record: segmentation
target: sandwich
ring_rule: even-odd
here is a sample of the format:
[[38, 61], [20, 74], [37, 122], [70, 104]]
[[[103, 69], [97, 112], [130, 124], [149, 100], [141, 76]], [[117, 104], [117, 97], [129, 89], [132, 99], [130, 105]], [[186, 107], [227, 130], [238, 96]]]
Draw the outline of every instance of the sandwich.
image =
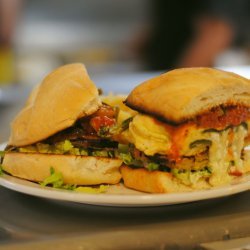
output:
[[112, 107], [102, 102], [97, 88], [89, 77], [84, 65], [77, 63], [63, 66], [53, 71], [33, 90], [24, 107], [15, 118], [11, 126], [11, 133], [2, 162], [2, 167], [4, 171], [14, 176], [36, 182], [42, 182], [50, 176], [51, 172], [60, 173], [65, 184], [81, 185], [115, 184], [120, 182], [121, 176], [119, 169], [123, 161], [117, 157], [118, 142], [112, 140], [111, 135], [115, 134], [115, 131], [120, 131], [117, 127], [117, 111]]
[[149, 80], [137, 86], [126, 98], [125, 105], [138, 112], [131, 120], [126, 131], [127, 145], [124, 144], [121, 156], [125, 165], [121, 165], [121, 174], [126, 187], [141, 191], [152, 193], [163, 193], [189, 191], [203, 189], [207, 189], [228, 184], [247, 174], [250, 170], [250, 165], [248, 159], [248, 152], [243, 148], [248, 144], [250, 137], [250, 84], [249, 80], [236, 74], [212, 68], [186, 68], [173, 70]]

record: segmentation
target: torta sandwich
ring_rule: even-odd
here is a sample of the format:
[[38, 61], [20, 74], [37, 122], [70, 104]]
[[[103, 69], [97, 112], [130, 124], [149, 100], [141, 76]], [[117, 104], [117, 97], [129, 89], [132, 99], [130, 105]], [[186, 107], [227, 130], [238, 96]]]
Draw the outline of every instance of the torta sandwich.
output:
[[111, 184], [119, 183], [121, 177], [119, 169], [122, 162], [117, 155], [117, 151], [118, 143], [111, 139], [111, 130], [117, 129], [116, 110], [112, 107], [102, 102], [98, 93], [98, 89], [89, 77], [83, 64], [78, 63], [63, 66], [53, 71], [33, 90], [24, 107], [17, 116], [12, 123], [11, 133], [2, 163], [3, 170], [14, 176], [37, 182], [42, 182], [49, 176], [52, 168], [63, 176], [63, 180], [65, 184], [84, 185]]
[[121, 171], [124, 182], [127, 187], [146, 192], [157, 193], [177, 192], [211, 188], [231, 183], [236, 179], [250, 172], [250, 165], [247, 159], [247, 152], [243, 149], [248, 143], [250, 136], [250, 84], [249, 80], [236, 74], [212, 68], [185, 68], [171, 71], [156, 77], [141, 84], [134, 89], [126, 99], [125, 104], [138, 112], [130, 123], [127, 132], [127, 138], [130, 144], [121, 156], [127, 166], [122, 166]]

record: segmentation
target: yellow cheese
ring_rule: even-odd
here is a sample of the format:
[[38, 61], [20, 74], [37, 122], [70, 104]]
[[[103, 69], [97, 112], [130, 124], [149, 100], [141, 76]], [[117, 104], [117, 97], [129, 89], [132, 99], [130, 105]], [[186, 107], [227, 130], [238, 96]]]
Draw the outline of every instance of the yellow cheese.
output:
[[[177, 145], [177, 147], [181, 156], [189, 156], [197, 154], [199, 152], [199, 148], [191, 148], [190, 144], [196, 141], [201, 140], [210, 141], [208, 152], [208, 167], [212, 170], [212, 174], [208, 182], [213, 186], [223, 185], [235, 177], [229, 174], [230, 171], [245, 173], [243, 161], [241, 158], [242, 151], [244, 147], [244, 140], [249, 132], [244, 125], [240, 125], [232, 128], [230, 127], [221, 131], [211, 130], [206, 130], [199, 128], [194, 124], [188, 124], [175, 128], [170, 129], [166, 124], [159, 122], [147, 115], [137, 114], [134, 118], [129, 127], [129, 131], [127, 133], [127, 138], [129, 142], [134, 144], [136, 148], [148, 155], [160, 154], [167, 155], [171, 153], [172, 147]], [[178, 135], [180, 131], [181, 136]]]
[[147, 155], [153, 155], [157, 153], [162, 154], [166, 154], [170, 149], [171, 144], [170, 137], [167, 131], [163, 125], [159, 122], [157, 122], [152, 118], [148, 116], [140, 114], [139, 114], [134, 117], [134, 118], [129, 127], [130, 139], [129, 137], [130, 142], [134, 144], [136, 148], [143, 152]]
[[130, 124], [128, 137], [127, 138], [129, 142], [135, 144], [136, 148], [148, 155], [161, 154], [165, 155], [170, 153], [171, 148], [173, 144], [178, 145], [180, 155], [187, 155], [187, 156], [196, 154], [196, 150], [190, 150], [190, 144], [194, 141], [202, 139], [206, 139], [206, 136], [202, 134], [203, 129], [198, 129], [194, 124], [186, 125], [176, 128], [173, 127], [172, 129], [167, 125], [161, 122], [157, 121], [153, 118], [147, 115], [137, 114], [133, 120]]

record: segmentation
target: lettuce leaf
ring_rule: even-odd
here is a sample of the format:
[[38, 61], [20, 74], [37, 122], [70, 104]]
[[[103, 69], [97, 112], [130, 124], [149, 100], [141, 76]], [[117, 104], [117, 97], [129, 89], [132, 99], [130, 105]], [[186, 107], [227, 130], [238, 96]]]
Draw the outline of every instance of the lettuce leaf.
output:
[[88, 187], [82, 186], [78, 187], [73, 191], [88, 193], [92, 194], [105, 193], [107, 190], [109, 186], [110, 185], [101, 185], [97, 187]]
[[47, 177], [44, 181], [40, 183], [42, 186], [46, 186], [51, 185], [55, 188], [62, 188], [63, 184], [63, 177], [61, 173], [59, 172], [55, 172], [54, 168], [52, 166], [50, 169], [50, 176]]
[[96, 156], [113, 158], [116, 156], [116, 152], [112, 151], [102, 150], [101, 149], [97, 150], [89, 150], [87, 149], [74, 147], [72, 143], [68, 140], [66, 140], [57, 143], [53, 145], [51, 145], [43, 143], [38, 143], [36, 144], [23, 147], [17, 148], [18, 152], [25, 153], [32, 153], [53, 154], [58, 154], [62, 155], [63, 154], [87, 156]]
[[210, 168], [207, 167], [199, 170], [189, 170], [175, 169], [175, 168], [171, 171], [173, 175], [183, 183], [186, 185], [189, 185], [194, 184], [198, 181], [203, 178], [207, 178], [211, 176], [212, 172]]
[[4, 175], [3, 174], [3, 167], [1, 163], [0, 165], [0, 176]]
[[143, 167], [143, 162], [139, 160], [134, 159], [130, 152], [128, 153], [120, 153], [119, 156], [122, 161], [127, 165], [130, 165], [136, 167]]
[[161, 166], [157, 163], [153, 162], [148, 162], [150, 163], [146, 164], [146, 168], [150, 171], [159, 170], [159, 166]]
[[47, 177], [44, 181], [39, 184], [42, 186], [47, 186], [51, 185], [54, 189], [55, 188], [70, 190], [75, 190], [76, 186], [77, 185], [69, 184], [64, 184], [63, 177], [61, 173], [59, 172], [55, 172], [54, 168], [52, 166], [50, 169], [50, 176]]
[[74, 148], [74, 147], [69, 140], [64, 140], [66, 141], [59, 142], [55, 144], [56, 151], [57, 150], [58, 150], [63, 153], [67, 153], [68, 152], [72, 149]]
[[44, 181], [39, 184], [42, 186], [51, 186], [54, 188], [62, 189], [66, 190], [70, 190], [80, 192], [96, 194], [101, 193], [105, 193], [107, 190], [109, 186], [107, 185], [101, 185], [97, 187], [89, 187], [81, 186], [77, 187], [77, 185], [73, 184], [64, 184], [63, 177], [61, 173], [59, 172], [55, 172], [54, 168], [52, 166], [50, 169], [50, 176], [47, 177]]

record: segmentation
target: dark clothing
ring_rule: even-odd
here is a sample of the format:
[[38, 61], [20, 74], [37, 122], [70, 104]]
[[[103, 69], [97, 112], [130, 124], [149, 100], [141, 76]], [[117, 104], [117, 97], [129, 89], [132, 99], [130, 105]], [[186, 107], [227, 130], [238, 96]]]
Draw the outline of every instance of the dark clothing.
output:
[[188, 0], [154, 0], [152, 3], [152, 28], [150, 37], [142, 52], [144, 62], [146, 62], [146, 67], [151, 70], [163, 70], [177, 67], [178, 62], [182, 54], [190, 43], [194, 35], [195, 29], [195, 24], [199, 17], [204, 16], [210, 16], [214, 18], [219, 18], [224, 20], [231, 24], [232, 28], [236, 31], [236, 43], [242, 42], [249, 35], [249, 22], [250, 0]]

